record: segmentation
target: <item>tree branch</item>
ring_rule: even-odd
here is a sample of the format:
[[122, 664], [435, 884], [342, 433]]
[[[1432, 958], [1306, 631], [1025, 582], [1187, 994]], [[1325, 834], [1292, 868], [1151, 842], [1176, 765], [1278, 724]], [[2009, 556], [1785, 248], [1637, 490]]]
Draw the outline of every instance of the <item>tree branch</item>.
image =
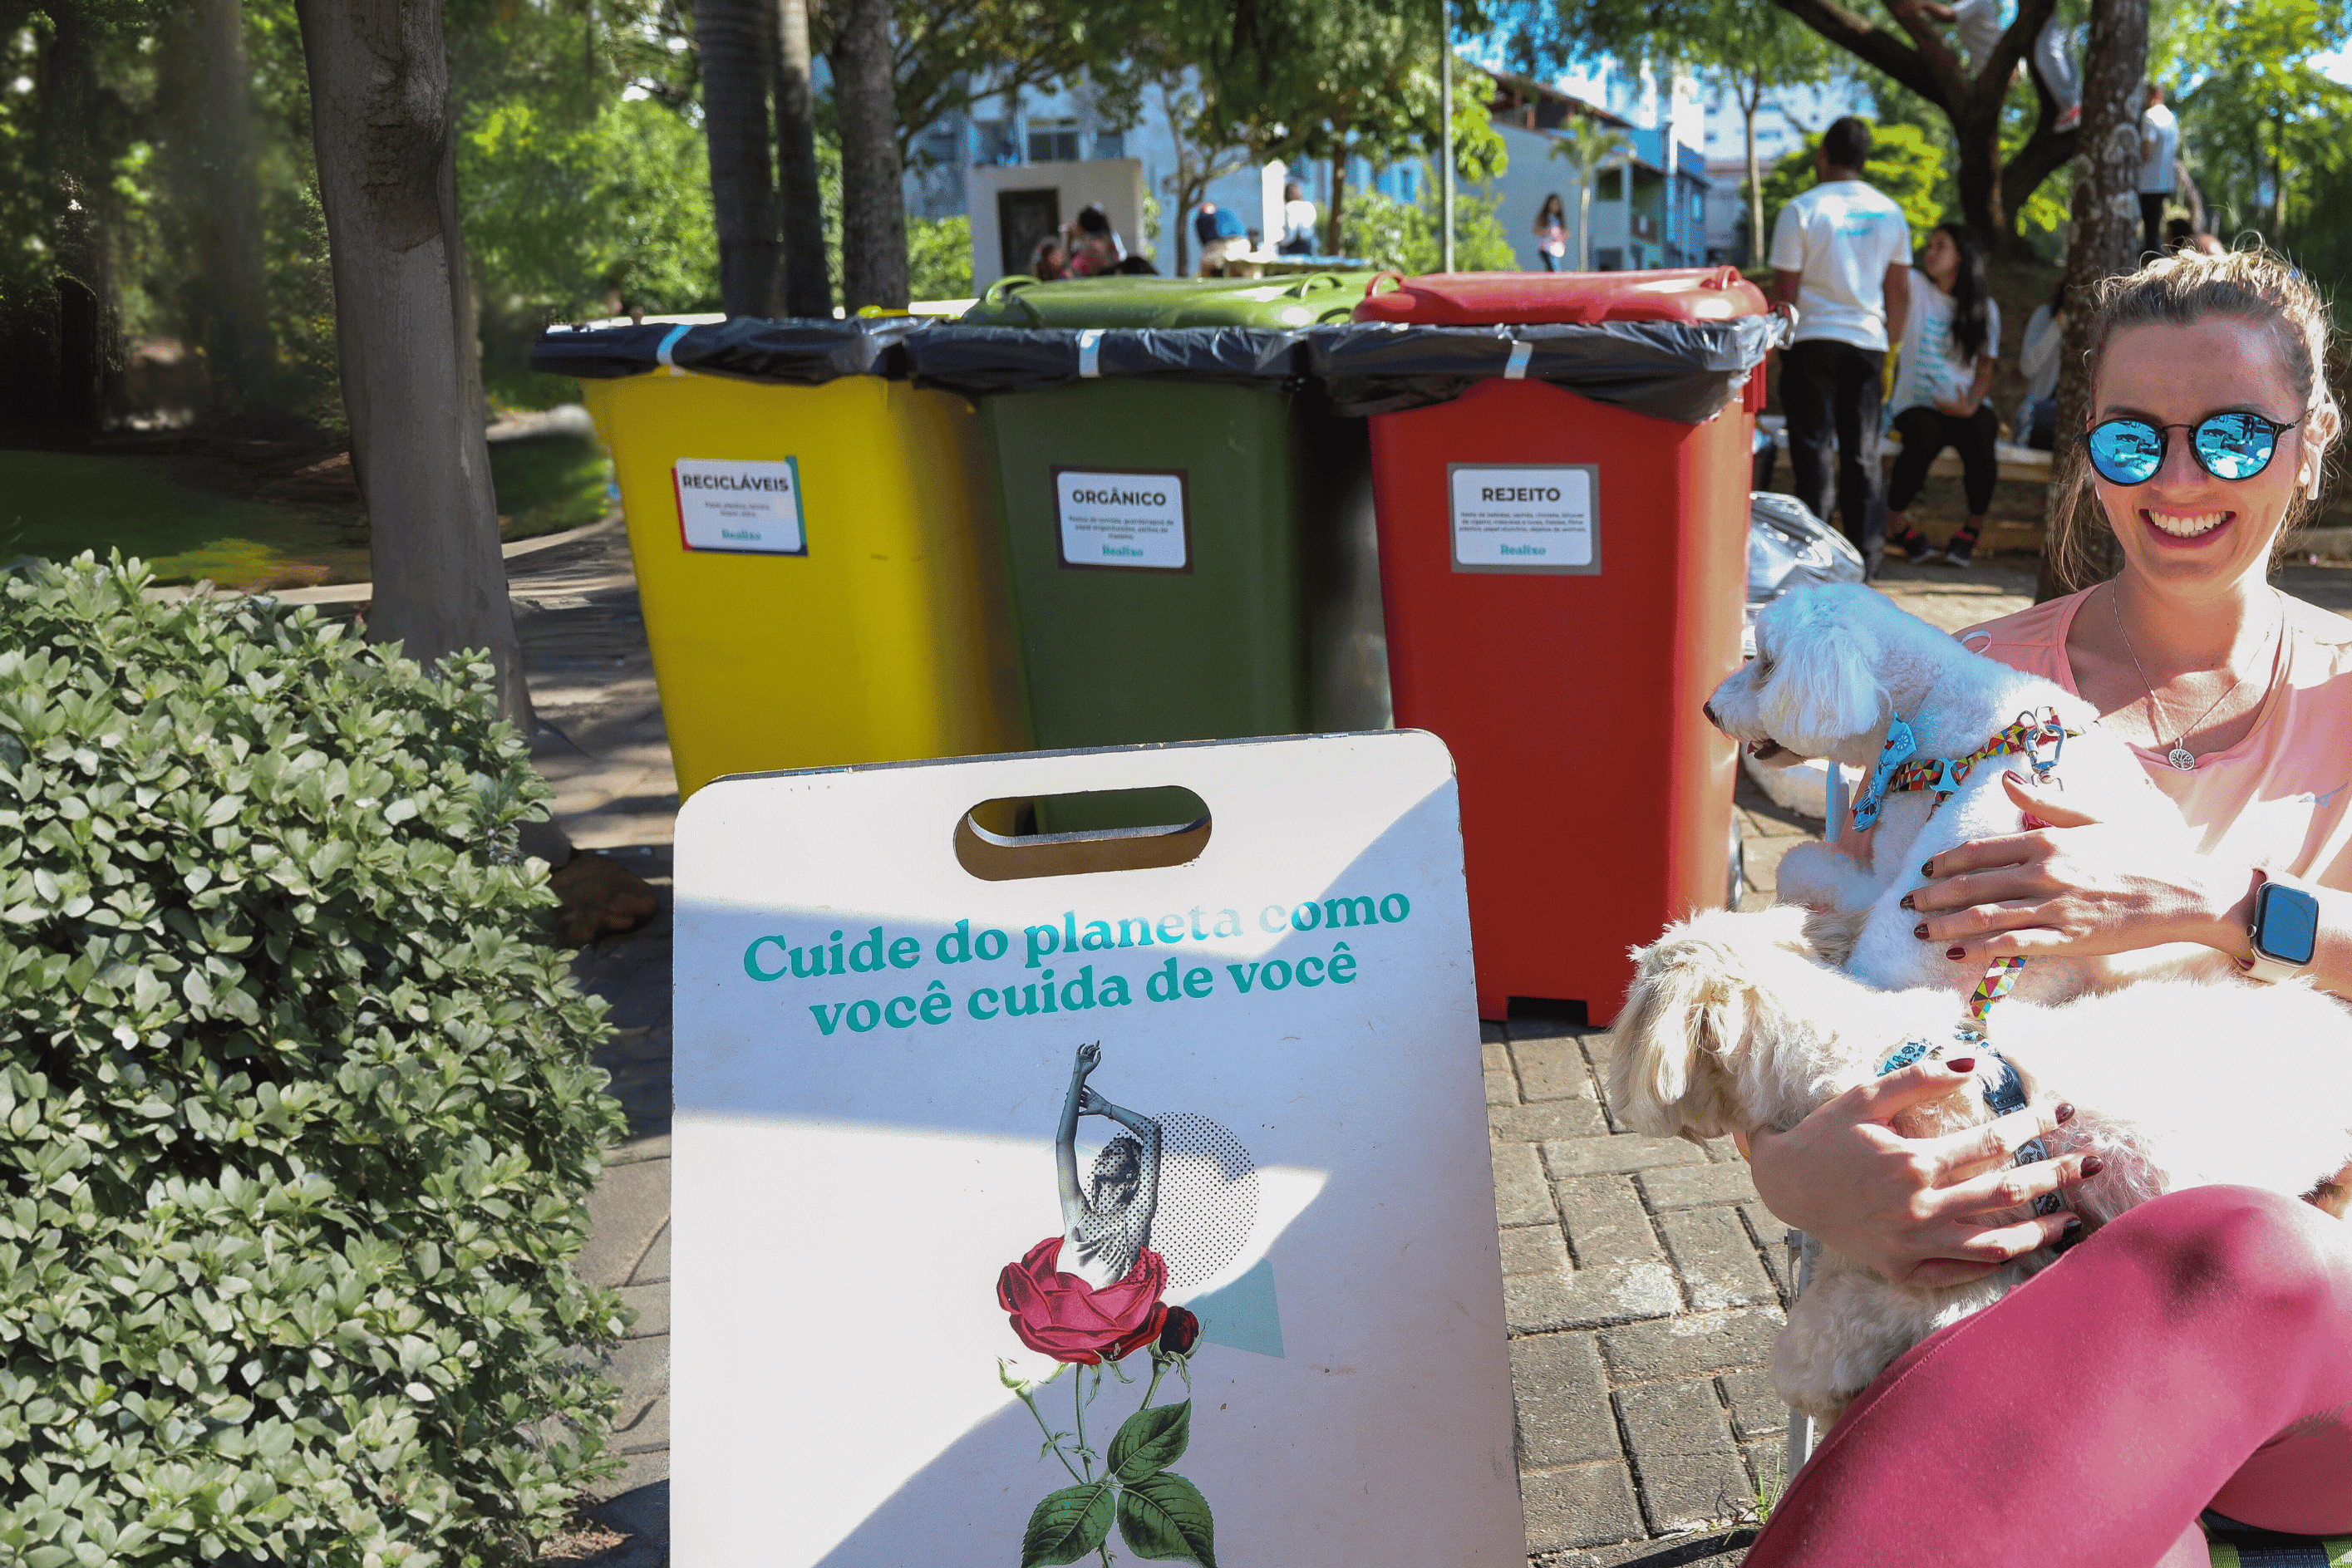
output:
[[1775, 5], [1834, 46], [1853, 55], [1948, 112], [1948, 99], [1943, 88], [1917, 51], [1896, 41], [1871, 23], [1833, 0], [1772, 0]]

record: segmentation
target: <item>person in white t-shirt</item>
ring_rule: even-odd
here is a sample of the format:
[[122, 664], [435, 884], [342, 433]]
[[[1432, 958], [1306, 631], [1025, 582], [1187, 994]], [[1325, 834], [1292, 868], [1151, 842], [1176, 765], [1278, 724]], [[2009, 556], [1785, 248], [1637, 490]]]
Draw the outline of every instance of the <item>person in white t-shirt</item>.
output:
[[2144, 159], [2137, 185], [2143, 223], [2144, 252], [2159, 253], [2164, 211], [2177, 186], [2175, 168], [2179, 135], [2177, 116], [2164, 104], [2161, 86], [2151, 80], [2145, 89], [2145, 108], [2141, 123], [2141, 150]]
[[1913, 275], [1898, 370], [1890, 400], [1893, 428], [1901, 440], [1888, 489], [1888, 545], [1904, 550], [1916, 564], [1939, 553], [1907, 519], [1907, 508], [1916, 497], [1937, 455], [1948, 444], [1959, 453], [1969, 516], [1940, 554], [1949, 565], [1969, 567], [1991, 500], [1998, 474], [1999, 420], [1988, 399], [1997, 368], [2001, 318], [1991, 296], [1981, 246], [1962, 224], [1944, 224], [1931, 231]]
[[[1779, 393], [1787, 425], [1797, 497], [1823, 518], [1834, 515], [1874, 576], [1884, 551], [1885, 521], [1879, 461], [1882, 382], [1889, 319], [1903, 320], [1908, 312], [1910, 234], [1901, 208], [1862, 179], [1871, 145], [1869, 126], [1850, 115], [1832, 123], [1814, 153], [1819, 183], [1781, 208], [1769, 248], [1773, 301], [1793, 307], [1800, 316], [1792, 342], [1782, 353]], [[1839, 455], [1832, 474], [1829, 451], [1834, 443]]]
[[1317, 248], [1318, 210], [1314, 203], [1307, 198], [1300, 183], [1294, 181], [1286, 183], [1283, 212], [1283, 235], [1276, 247], [1281, 254], [1305, 256], [1314, 254]]

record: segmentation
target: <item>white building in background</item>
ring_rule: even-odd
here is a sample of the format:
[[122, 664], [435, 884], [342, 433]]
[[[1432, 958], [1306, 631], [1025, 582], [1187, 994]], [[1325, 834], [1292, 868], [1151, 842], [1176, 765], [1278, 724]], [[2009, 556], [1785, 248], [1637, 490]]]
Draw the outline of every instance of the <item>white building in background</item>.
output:
[[[1748, 209], [1745, 193], [1746, 172], [1745, 122], [1738, 100], [1727, 90], [1713, 90], [1703, 104], [1705, 160], [1711, 184], [1706, 216], [1706, 246], [1710, 259], [1746, 263]], [[1768, 94], [1756, 114], [1757, 152], [1760, 171], [1767, 174], [1782, 157], [1802, 146], [1806, 135], [1818, 135], [1833, 120], [1845, 114], [1871, 115], [1874, 110], [1868, 96], [1853, 81], [1838, 80], [1823, 86], [1780, 89]]]
[[[1164, 274], [1175, 270], [1175, 243], [1176, 203], [1177, 144], [1156, 91], [1146, 90], [1138, 123], [1121, 127], [1083, 82], [1056, 90], [980, 100], [969, 114], [950, 114], [917, 139], [906, 180], [907, 210], [918, 215], [938, 217], [969, 214], [966, 171], [980, 167], [1134, 158], [1142, 165], [1145, 213], [1140, 233], [1121, 234], [1130, 251], [1150, 257]], [[1241, 214], [1244, 226], [1255, 238], [1278, 229], [1284, 181], [1295, 177], [1323, 213], [1328, 214], [1329, 165], [1318, 162], [1291, 172], [1276, 163], [1243, 165], [1209, 184], [1207, 200]], [[1370, 187], [1401, 200], [1417, 200], [1424, 176], [1416, 164], [1375, 171], [1360, 157], [1349, 173], [1351, 193]], [[978, 287], [998, 273], [1001, 257], [976, 258]], [[1197, 259], [1199, 242], [1188, 235], [1186, 255]]]
[[1522, 269], [1542, 269], [1534, 222], [1548, 194], [1561, 195], [1569, 221], [1569, 269], [1579, 266], [1579, 169], [1566, 155], [1562, 131], [1576, 120], [1592, 120], [1622, 132], [1632, 145], [1632, 154], [1597, 170], [1591, 211], [1591, 260], [1595, 271], [1697, 266], [1708, 260], [1705, 218], [1710, 183], [1703, 151], [1704, 111], [1686, 78], [1666, 81], [1601, 65], [1549, 85], [1492, 68], [1496, 90], [1490, 112], [1509, 153], [1507, 171], [1487, 186]]

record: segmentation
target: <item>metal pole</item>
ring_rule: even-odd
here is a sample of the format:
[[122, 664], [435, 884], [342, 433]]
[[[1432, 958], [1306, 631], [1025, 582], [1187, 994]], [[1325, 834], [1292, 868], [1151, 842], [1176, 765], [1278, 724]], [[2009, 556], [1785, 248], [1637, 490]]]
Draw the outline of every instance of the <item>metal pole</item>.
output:
[[1455, 267], [1454, 225], [1454, 171], [1451, 56], [1451, 0], [1441, 0], [1442, 37], [1441, 42], [1441, 110], [1443, 120], [1442, 138], [1441, 197], [1442, 272], [1452, 273]]

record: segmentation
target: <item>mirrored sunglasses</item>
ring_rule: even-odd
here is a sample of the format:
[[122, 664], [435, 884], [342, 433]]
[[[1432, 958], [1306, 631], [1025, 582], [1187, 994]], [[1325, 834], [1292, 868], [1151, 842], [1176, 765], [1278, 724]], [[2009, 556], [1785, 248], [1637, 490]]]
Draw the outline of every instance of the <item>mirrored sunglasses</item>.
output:
[[2087, 453], [2094, 470], [2112, 484], [2132, 486], [2147, 483], [2161, 469], [2171, 430], [2189, 430], [2189, 449], [2195, 461], [2210, 476], [2228, 481], [2243, 481], [2260, 475], [2273, 461], [2279, 435], [2303, 421], [2282, 423], [2254, 413], [2231, 412], [2212, 414], [2194, 424], [2159, 425], [2138, 417], [2114, 417], [2094, 425], [2085, 434]]

